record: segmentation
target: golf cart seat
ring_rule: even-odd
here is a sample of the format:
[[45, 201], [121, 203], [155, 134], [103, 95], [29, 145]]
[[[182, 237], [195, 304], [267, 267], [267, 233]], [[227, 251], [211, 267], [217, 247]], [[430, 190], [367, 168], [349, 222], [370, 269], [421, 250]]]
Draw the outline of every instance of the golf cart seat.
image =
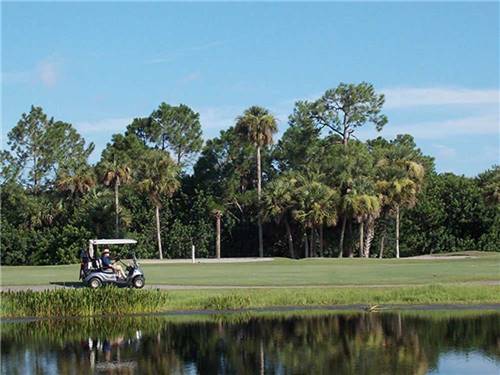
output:
[[114, 271], [110, 268], [109, 267], [107, 268], [103, 267], [102, 261], [101, 258], [93, 258], [92, 261], [92, 265], [93, 269], [99, 271], [107, 273], [114, 273]]
[[92, 267], [97, 270], [103, 269], [102, 268], [102, 262], [100, 258], [93, 258], [92, 261]]

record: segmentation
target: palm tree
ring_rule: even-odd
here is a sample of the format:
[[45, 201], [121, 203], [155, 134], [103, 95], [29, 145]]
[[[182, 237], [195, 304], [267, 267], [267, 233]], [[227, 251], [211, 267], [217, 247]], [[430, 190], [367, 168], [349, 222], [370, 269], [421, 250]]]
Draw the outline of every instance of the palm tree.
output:
[[274, 220], [277, 224], [284, 223], [286, 230], [290, 257], [295, 258], [293, 239], [290, 224], [290, 220], [291, 214], [296, 202], [293, 195], [295, 186], [297, 182], [296, 178], [286, 175], [282, 175], [270, 183], [264, 192], [262, 204], [262, 216], [264, 221]]
[[354, 198], [354, 193], [353, 195], [349, 190], [348, 193], [341, 196], [339, 204], [339, 211], [342, 216], [342, 223], [340, 239], [339, 248], [339, 253], [338, 257], [341, 258], [343, 257], [345, 231], [348, 218], [350, 218], [354, 215], [352, 213], [353, 211], [353, 206], [355, 202], [353, 198]]
[[365, 205], [365, 222], [363, 223], [363, 227], [366, 226], [366, 233], [364, 233], [363, 246], [363, 254], [367, 259], [370, 255], [371, 244], [375, 233], [375, 220], [379, 217], [381, 209], [381, 202], [379, 197], [374, 195], [365, 195]]
[[307, 241], [307, 229], [310, 229], [311, 234], [309, 250], [311, 256], [315, 254], [314, 243], [315, 245], [315, 230], [324, 225], [329, 226], [334, 226], [337, 221], [337, 212], [336, 208], [337, 202], [337, 192], [328, 186], [316, 181], [304, 181], [296, 191], [297, 199], [297, 209], [294, 210], [293, 214], [296, 220], [303, 224], [306, 230], [306, 243]]
[[109, 187], [113, 187], [114, 191], [115, 205], [115, 236], [118, 237], [119, 233], [119, 215], [120, 211], [119, 202], [119, 187], [130, 182], [132, 178], [131, 170], [129, 166], [125, 164], [118, 164], [115, 159], [112, 163], [106, 161], [103, 165], [104, 173], [102, 178], [103, 184]]
[[215, 218], [216, 231], [215, 252], [216, 258], [219, 259], [221, 258], [221, 220], [224, 213], [225, 209], [224, 205], [212, 199], [208, 203], [211, 215]]
[[[261, 170], [261, 148], [262, 148], [273, 143], [273, 136], [277, 131], [277, 120], [267, 109], [257, 106], [253, 106], [244, 111], [243, 115], [238, 117], [236, 123], [235, 130], [239, 137], [245, 141], [249, 142], [256, 147], [257, 171], [257, 192], [259, 205], [260, 205], [261, 195], [261, 181], [262, 177]], [[258, 216], [259, 246], [259, 256], [263, 258], [263, 244], [262, 221], [260, 214]]]
[[383, 180], [377, 183], [377, 187], [382, 196], [382, 201], [390, 210], [395, 216], [396, 222], [396, 258], [400, 258], [400, 214], [401, 208], [413, 208], [417, 201], [417, 196], [420, 190], [424, 175], [424, 167], [419, 163], [411, 161], [400, 161], [398, 163], [402, 172], [403, 177], [395, 178], [388, 181]]
[[222, 210], [218, 209], [211, 210], [216, 220], [216, 258], [219, 259], [221, 258], [221, 224]]
[[[339, 207], [343, 217], [343, 222], [341, 232], [339, 257], [343, 257], [343, 247], [345, 231], [346, 221], [353, 219], [357, 221], [359, 225], [359, 256], [369, 256], [369, 250], [373, 236], [374, 222], [380, 211], [380, 201], [377, 196], [368, 194], [359, 194], [354, 191], [348, 191], [350, 192], [342, 196]], [[366, 237], [368, 243], [365, 243], [365, 224], [367, 224], [368, 229]], [[351, 247], [349, 250], [349, 257], [353, 257], [353, 252]]]
[[95, 187], [96, 183], [94, 174], [89, 170], [80, 170], [72, 174], [64, 172], [59, 176], [56, 182], [56, 186], [59, 191], [69, 193], [73, 198], [80, 197], [89, 192]]
[[148, 195], [155, 207], [158, 249], [159, 255], [159, 259], [163, 259], [163, 254], [162, 250], [160, 226], [160, 210], [162, 206], [161, 198], [164, 196], [171, 197], [180, 186], [178, 178], [178, 167], [168, 154], [159, 150], [151, 150], [146, 155], [140, 164], [138, 186], [140, 190]]

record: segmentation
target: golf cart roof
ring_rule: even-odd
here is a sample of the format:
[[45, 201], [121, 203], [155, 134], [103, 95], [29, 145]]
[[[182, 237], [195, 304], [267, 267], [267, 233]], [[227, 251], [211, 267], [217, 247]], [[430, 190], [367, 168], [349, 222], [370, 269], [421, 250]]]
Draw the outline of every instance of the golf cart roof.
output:
[[88, 242], [92, 245], [113, 245], [132, 244], [136, 244], [137, 242], [136, 240], [130, 239], [92, 239]]

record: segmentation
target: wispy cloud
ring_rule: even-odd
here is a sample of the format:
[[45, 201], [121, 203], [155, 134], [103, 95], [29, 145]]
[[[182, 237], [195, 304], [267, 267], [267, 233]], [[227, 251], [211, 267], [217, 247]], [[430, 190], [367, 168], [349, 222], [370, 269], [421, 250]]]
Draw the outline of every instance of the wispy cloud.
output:
[[396, 125], [388, 124], [382, 132], [382, 136], [394, 136], [398, 134], [412, 134], [415, 138], [430, 139], [437, 139], [460, 135], [494, 135], [498, 136], [499, 132], [499, 123], [500, 119], [498, 113], [487, 114], [440, 121], [429, 121]]
[[414, 107], [429, 106], [452, 105], [492, 104], [500, 105], [500, 91], [497, 89], [482, 89], [448, 88], [431, 87], [429, 88], [409, 88], [389, 88], [381, 90], [385, 95], [386, 99], [385, 108], [395, 108]]
[[225, 43], [221, 41], [211, 41], [206, 43], [202, 44], [175, 50], [168, 52], [161, 56], [154, 58], [149, 59], [144, 62], [147, 64], [154, 64], [169, 63], [179, 58], [184, 56], [189, 55], [194, 52], [206, 50], [220, 46]]
[[74, 124], [76, 128], [80, 133], [85, 134], [94, 134], [101, 133], [107, 136], [114, 133], [119, 132], [125, 131], [127, 125], [132, 122], [132, 118], [111, 118], [94, 121], [90, 121], [78, 122]]
[[41, 84], [48, 88], [54, 88], [60, 80], [62, 75], [62, 71], [63, 63], [61, 59], [56, 57], [48, 57], [37, 62], [33, 68], [20, 71], [2, 72], [2, 83], [7, 84]]
[[200, 114], [200, 120], [204, 131], [212, 135], [216, 135], [218, 131], [229, 128], [230, 126], [234, 125], [236, 117], [243, 111], [244, 107], [230, 106], [223, 106], [217, 107], [205, 107], [198, 110]]
[[436, 155], [441, 158], [445, 159], [449, 159], [454, 158], [457, 156], [457, 152], [454, 148], [441, 144], [434, 144], [433, 146], [436, 152]]
[[49, 59], [42, 61], [38, 64], [37, 71], [37, 76], [40, 82], [45, 86], [50, 88], [54, 87], [57, 83], [60, 77], [60, 62], [52, 59]]
[[[238, 116], [241, 115], [248, 106], [213, 106], [211, 107], [205, 107], [197, 109], [200, 114], [200, 119], [204, 133], [206, 138], [210, 138], [217, 135], [220, 130], [224, 130], [234, 125]], [[268, 108], [278, 121], [279, 129], [278, 137], [286, 129], [288, 116], [293, 107], [292, 102], [286, 101], [263, 107]]]
[[199, 72], [192, 72], [179, 79], [179, 82], [183, 83], [187, 83], [199, 80], [201, 77], [201, 73]]

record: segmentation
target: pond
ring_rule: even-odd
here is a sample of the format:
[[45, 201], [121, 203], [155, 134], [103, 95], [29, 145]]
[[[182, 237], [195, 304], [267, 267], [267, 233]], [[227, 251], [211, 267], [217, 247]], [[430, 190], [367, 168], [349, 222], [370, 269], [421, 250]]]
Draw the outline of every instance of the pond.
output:
[[11, 322], [1, 322], [1, 374], [270, 374], [500, 374], [500, 312], [423, 312], [419, 313], [391, 312], [378, 313], [309, 311], [284, 313], [263, 312], [214, 315], [178, 315]]

